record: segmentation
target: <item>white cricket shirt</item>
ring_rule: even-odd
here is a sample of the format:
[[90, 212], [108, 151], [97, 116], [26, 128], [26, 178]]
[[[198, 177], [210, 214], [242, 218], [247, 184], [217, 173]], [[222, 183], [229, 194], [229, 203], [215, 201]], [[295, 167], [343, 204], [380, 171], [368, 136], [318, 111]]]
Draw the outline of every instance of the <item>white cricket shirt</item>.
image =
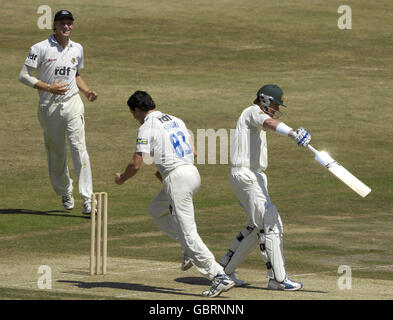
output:
[[266, 119], [271, 117], [263, 112], [258, 105], [254, 104], [243, 111], [237, 122], [236, 128], [233, 133], [231, 139], [231, 167], [245, 167], [259, 172], [267, 169], [268, 165], [267, 148], [266, 131], [263, 130], [263, 124]]
[[136, 152], [150, 153], [154, 158], [154, 162], [162, 176], [167, 176], [169, 172], [179, 166], [187, 164], [193, 164], [194, 158], [193, 151], [189, 141], [190, 135], [183, 121], [175, 116], [164, 114], [159, 111], [155, 111], [148, 114], [144, 120], [144, 122], [138, 130], [136, 145]]
[[80, 44], [70, 40], [66, 48], [63, 49], [53, 34], [47, 39], [42, 41], [32, 46], [29, 50], [28, 56], [25, 61], [25, 65], [37, 69], [37, 78], [46, 83], [51, 84], [60, 79], [62, 80], [61, 84], [69, 84], [69, 89], [65, 95], [54, 95], [48, 92], [42, 90], [38, 90], [40, 98], [40, 104], [43, 104], [53, 102], [60, 102], [69, 98], [79, 91], [77, 86], [75, 77], [78, 70], [83, 68], [84, 62], [83, 48]]

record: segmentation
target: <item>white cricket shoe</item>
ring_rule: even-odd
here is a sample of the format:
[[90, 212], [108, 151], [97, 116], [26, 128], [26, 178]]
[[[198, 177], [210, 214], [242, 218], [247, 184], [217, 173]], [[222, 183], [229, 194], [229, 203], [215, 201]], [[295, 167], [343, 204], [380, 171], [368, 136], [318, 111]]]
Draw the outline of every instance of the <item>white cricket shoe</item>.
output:
[[192, 261], [188, 256], [184, 255], [183, 257], [183, 261], [181, 265], [181, 270], [184, 271], [188, 270], [189, 269], [193, 266]]
[[235, 287], [240, 287], [245, 286], [245, 281], [241, 280], [236, 277], [234, 272], [228, 275], [231, 280], [235, 283]]
[[222, 292], [225, 292], [229, 290], [233, 287], [235, 286], [235, 282], [230, 279], [226, 274], [217, 274], [213, 279], [211, 288], [202, 292], [202, 296], [207, 297], [215, 297], [219, 296]]
[[71, 193], [66, 195], [62, 196], [62, 202], [64, 209], [68, 210], [72, 210], [74, 207], [74, 199]]
[[296, 291], [302, 288], [303, 287], [302, 283], [293, 281], [287, 277], [281, 282], [279, 282], [274, 279], [269, 279], [268, 288], [268, 289], [273, 290], [295, 291]]
[[[91, 214], [92, 210], [91, 201], [92, 200], [88, 199], [84, 201], [83, 202], [82, 209], [82, 213], [87, 215], [90, 214]], [[97, 213], [97, 205], [98, 203], [96, 199], [95, 201], [96, 206], [95, 209], [95, 213]]]
[[85, 201], [87, 202], [83, 202], [82, 213], [85, 214], [91, 214], [92, 210], [91, 203], [91, 201]]

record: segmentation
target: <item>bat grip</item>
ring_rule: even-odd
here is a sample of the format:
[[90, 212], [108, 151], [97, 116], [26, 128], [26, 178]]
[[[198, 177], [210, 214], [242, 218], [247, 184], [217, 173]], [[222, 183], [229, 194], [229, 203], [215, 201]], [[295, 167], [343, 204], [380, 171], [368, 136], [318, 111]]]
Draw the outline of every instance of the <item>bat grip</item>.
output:
[[315, 154], [317, 155], [318, 154], [318, 150], [317, 150], [314, 148], [309, 144], [307, 146], [309, 150], [310, 150]]

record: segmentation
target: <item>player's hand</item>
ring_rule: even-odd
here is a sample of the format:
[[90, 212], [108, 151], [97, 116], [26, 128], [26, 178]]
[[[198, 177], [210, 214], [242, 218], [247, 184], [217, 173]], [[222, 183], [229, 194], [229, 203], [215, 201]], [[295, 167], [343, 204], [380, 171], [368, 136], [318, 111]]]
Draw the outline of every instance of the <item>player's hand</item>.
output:
[[155, 175], [160, 182], [163, 182], [162, 176], [159, 171], [156, 171]]
[[98, 95], [95, 91], [91, 90], [88, 90], [85, 94], [88, 100], [92, 102], [98, 97]]
[[48, 91], [53, 94], [58, 95], [65, 95], [65, 93], [69, 90], [68, 86], [70, 85], [66, 84], [61, 84], [59, 83], [63, 80], [60, 79], [51, 84]]
[[305, 147], [310, 143], [311, 139], [311, 134], [305, 129], [301, 127], [300, 127], [293, 133], [293, 137], [296, 141], [299, 147], [300, 146]]
[[116, 173], [115, 176], [115, 183], [119, 185], [122, 185], [124, 182], [122, 178], [122, 175], [120, 173]]

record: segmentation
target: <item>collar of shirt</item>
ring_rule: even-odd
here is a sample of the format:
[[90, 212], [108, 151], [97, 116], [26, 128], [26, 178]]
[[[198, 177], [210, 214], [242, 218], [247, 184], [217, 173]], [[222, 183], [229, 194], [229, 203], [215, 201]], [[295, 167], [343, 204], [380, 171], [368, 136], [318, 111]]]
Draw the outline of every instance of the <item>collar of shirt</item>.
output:
[[[57, 39], [56, 39], [54, 34], [52, 34], [49, 38], [49, 42], [53, 45], [54, 45], [58, 46], [62, 48], [60, 44], [58, 43]], [[72, 47], [72, 41], [69, 39], [67, 46], [68, 47]]]
[[253, 104], [252, 107], [254, 107], [258, 109], [258, 111], [259, 111], [268, 117], [271, 118], [271, 116], [263, 111], [259, 105], [257, 104]]
[[155, 110], [151, 112], [144, 118], [144, 123], [155, 113], [157, 112], [162, 113], [160, 111], [156, 110]]

